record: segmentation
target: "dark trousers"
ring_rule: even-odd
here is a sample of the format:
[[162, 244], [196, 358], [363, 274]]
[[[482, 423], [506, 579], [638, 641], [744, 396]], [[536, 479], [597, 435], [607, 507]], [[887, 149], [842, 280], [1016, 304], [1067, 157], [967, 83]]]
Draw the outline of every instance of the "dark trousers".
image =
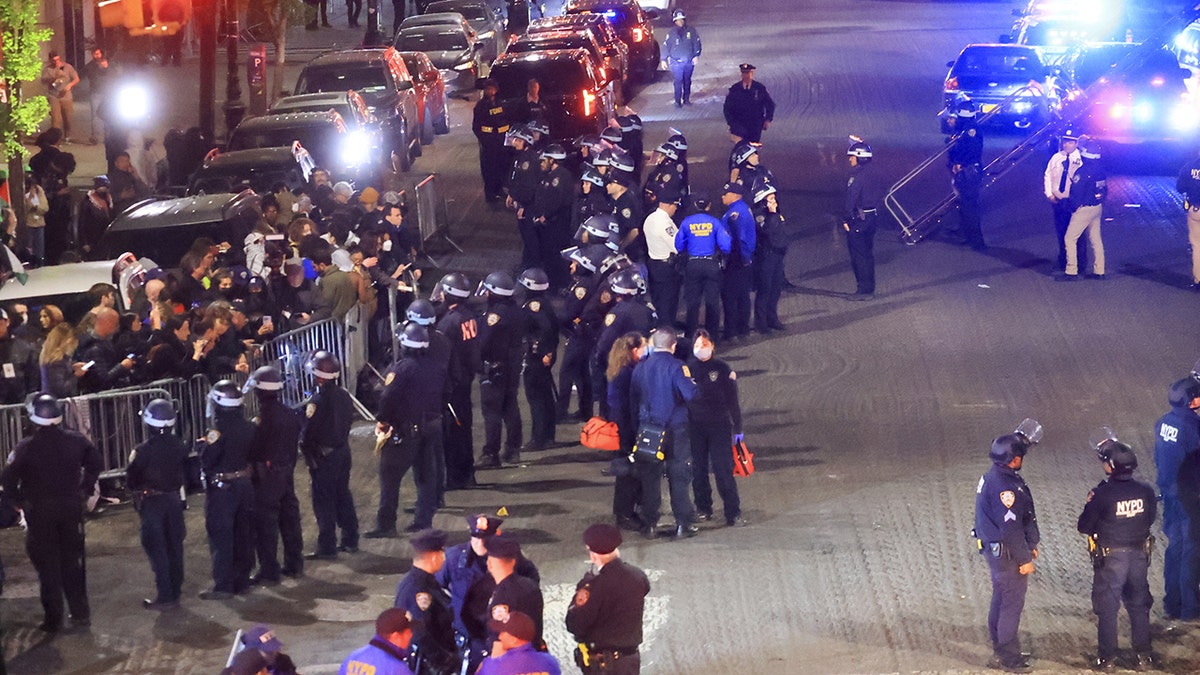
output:
[[731, 264], [725, 268], [722, 286], [722, 300], [724, 312], [724, 337], [728, 339], [737, 336], [744, 336], [750, 333], [751, 300], [750, 296], [753, 278], [753, 271], [751, 265]]
[[498, 201], [502, 196], [502, 190], [506, 172], [512, 169], [512, 163], [503, 142], [503, 134], [492, 134], [485, 136], [484, 140], [479, 140], [479, 160], [485, 198], [489, 202]]
[[38, 575], [40, 596], [46, 626], [61, 627], [64, 617], [63, 605], [64, 595], [72, 618], [78, 620], [90, 620], [90, 609], [86, 585], [84, 532], [81, 507], [77, 501], [30, 504], [26, 512], [28, 529], [26, 535], [26, 551]]
[[453, 408], [453, 413], [448, 409], [443, 412], [444, 446], [444, 459], [446, 470], [445, 485], [451, 489], [459, 489], [474, 484], [474, 460], [472, 431], [473, 413], [470, 381], [466, 384], [451, 390], [448, 397], [449, 408]]
[[778, 250], [759, 249], [755, 264], [756, 280], [756, 292], [754, 300], [754, 321], [756, 330], [762, 332], [770, 328], [781, 328], [783, 325], [778, 316], [778, 307], [784, 284], [784, 261], [786, 249]]
[[690, 60], [681, 62], [671, 61], [669, 65], [673, 76], [674, 86], [674, 100], [676, 104], [686, 103], [690, 102], [691, 89], [694, 66]]
[[179, 601], [183, 581], [184, 567], [183, 545], [186, 532], [183, 511], [184, 504], [177, 493], [149, 495], [143, 498], [139, 512], [141, 526], [140, 533], [141, 543], [147, 555], [155, 580], [156, 591], [155, 602], [165, 603]]
[[1018, 572], [1019, 565], [1010, 559], [992, 557], [985, 551], [991, 574], [992, 594], [988, 620], [988, 628], [995, 655], [1006, 665], [1016, 664], [1022, 660], [1018, 632], [1021, 615], [1024, 606], [1028, 582], [1028, 575], [1023, 575]]
[[441, 425], [434, 421], [421, 425], [415, 436], [395, 437], [385, 444], [381, 452], [379, 466], [381, 493], [377, 519], [377, 529], [384, 531], [395, 529], [399, 505], [400, 487], [404, 476], [412, 467], [417, 496], [413, 525], [421, 529], [430, 527], [437, 504], [436, 466], [434, 460], [435, 453], [443, 452]]
[[640, 653], [633, 654], [623, 655], [616, 659], [602, 663], [594, 663], [586, 668], [581, 668], [582, 675], [640, 675]]
[[485, 440], [481, 455], [488, 460], [498, 458], [500, 454], [502, 432], [504, 432], [504, 453], [506, 458], [517, 456], [522, 443], [523, 433], [518, 400], [519, 380], [516, 372], [505, 372], [495, 380], [480, 380], [480, 401], [484, 420]]
[[1189, 536], [1190, 521], [1177, 498], [1164, 497], [1162, 529], [1168, 541], [1163, 559], [1164, 585], [1163, 609], [1166, 616], [1173, 619], [1192, 620], [1200, 617], [1200, 604], [1196, 564], [1196, 544]]
[[358, 18], [360, 15], [362, 8], [362, 0], [346, 0], [347, 9], [349, 24], [350, 27], [358, 27]]
[[580, 417], [586, 419], [591, 417], [593, 410], [593, 403], [589, 362], [589, 356], [594, 346], [592, 342], [578, 336], [573, 336], [567, 341], [559, 368], [557, 416], [560, 420], [568, 417], [572, 386], [578, 393]]
[[641, 501], [641, 482], [638, 467], [627, 459], [636, 440], [636, 430], [628, 428], [628, 425], [618, 424], [618, 434], [621, 448], [616, 457], [612, 460], [614, 480], [613, 513], [615, 517], [633, 519], [638, 517], [637, 509]]
[[722, 275], [719, 263], [716, 259], [702, 259], [692, 258], [687, 261], [684, 273], [684, 296], [686, 308], [686, 320], [687, 336], [691, 337], [699, 326], [700, 309], [703, 301], [705, 316], [704, 326], [712, 336], [719, 335], [720, 319], [720, 306]]
[[847, 233], [847, 244], [851, 265], [856, 281], [856, 294], [873, 294], [875, 290], [875, 265], [873, 249], [876, 226], [873, 218], [866, 221], [851, 222], [851, 231]]
[[543, 247], [541, 238], [542, 234], [541, 229], [528, 215], [528, 209], [525, 216], [517, 219], [518, 230], [522, 243], [521, 269], [528, 269], [532, 267], [542, 268], [542, 255]]
[[530, 441], [535, 445], [554, 443], [556, 420], [555, 387], [551, 367], [532, 357], [527, 357], [523, 375], [526, 397], [530, 409], [531, 427]]
[[394, 11], [392, 36], [394, 37], [396, 33], [398, 33], [400, 25], [405, 18], [407, 0], [392, 0]]
[[540, 256], [542, 268], [547, 274], [552, 290], [567, 288], [570, 284], [570, 274], [568, 265], [561, 255], [562, 250], [572, 245], [572, 239], [569, 221], [563, 222], [554, 222], [548, 221], [538, 226], [538, 240], [541, 247]]
[[985, 244], [981, 228], [981, 206], [977, 192], [973, 196], [967, 197], [959, 195], [957, 205], [959, 217], [959, 227], [966, 244], [976, 249], [984, 248]]
[[643, 522], [650, 527], [656, 525], [660, 516], [661, 506], [661, 480], [665, 470], [667, 478], [672, 512], [677, 526], [689, 526], [694, 522], [695, 510], [691, 498], [690, 489], [693, 477], [690, 438], [686, 427], [680, 426], [668, 429], [664, 448], [667, 459], [663, 462], [651, 462], [639, 461], [634, 465], [641, 482], [641, 511]]
[[[1052, 205], [1058, 250], [1057, 265], [1057, 271], [1063, 271], [1066, 267], [1066, 248], [1065, 237], [1070, 221], [1075, 209], [1074, 204], [1068, 201], [1060, 201]], [[1076, 241], [1079, 269], [1087, 269], [1087, 241], [1083, 236]]]
[[726, 521], [733, 521], [741, 515], [740, 500], [733, 472], [732, 446], [733, 428], [729, 420], [716, 420], [709, 423], [699, 423], [693, 422], [689, 425], [693, 470], [692, 486], [696, 510], [701, 513], [713, 514], [712, 490], [709, 478], [710, 469], [721, 498]]
[[281, 569], [277, 554], [278, 544], [282, 540], [284, 556], [283, 567], [289, 571], [303, 569], [303, 539], [299, 506], [294, 487], [294, 466], [267, 468], [257, 465], [255, 479], [255, 519], [256, 549], [258, 561], [258, 575], [266, 579], [279, 580]]
[[1110, 551], [1103, 561], [1103, 565], [1094, 571], [1092, 595], [1093, 610], [1098, 619], [1098, 656], [1102, 659], [1112, 659], [1116, 654], [1118, 642], [1118, 614], [1123, 601], [1130, 621], [1132, 647], [1138, 654], [1148, 654], [1151, 649], [1150, 622], [1149, 614], [1153, 601], [1147, 578], [1150, 557], [1140, 550]]
[[338, 529], [341, 528], [341, 544], [347, 547], [357, 547], [359, 537], [359, 523], [350, 484], [352, 462], [349, 446], [335, 449], [328, 455], [320, 459], [310, 470], [310, 480], [313, 510], [318, 529], [316, 553], [327, 555], [336, 553], [338, 541]]
[[667, 261], [647, 260], [649, 293], [658, 315], [660, 325], [667, 326], [673, 326], [678, 310], [682, 278], [675, 265]]
[[607, 355], [605, 355], [605, 361], [599, 361], [589, 355], [589, 366], [591, 383], [592, 399], [599, 403], [599, 416], [606, 420], [610, 419], [610, 411], [607, 398], [607, 386], [606, 363]]
[[254, 562], [254, 488], [249, 478], [241, 478], [224, 482], [224, 487], [211, 486], [207, 491], [205, 505], [206, 528], [212, 566], [212, 575], [215, 591], [233, 593], [243, 592], [249, 585], [249, 578]]

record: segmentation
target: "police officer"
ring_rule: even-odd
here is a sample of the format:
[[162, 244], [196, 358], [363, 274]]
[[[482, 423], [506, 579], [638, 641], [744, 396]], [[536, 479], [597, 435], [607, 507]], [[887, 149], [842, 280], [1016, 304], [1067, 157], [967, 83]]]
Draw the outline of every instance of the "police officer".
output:
[[875, 264], [873, 251], [874, 239], [877, 226], [878, 207], [883, 195], [882, 187], [871, 164], [873, 157], [871, 146], [856, 137], [851, 137], [851, 143], [846, 151], [850, 169], [844, 203], [843, 227], [847, 235], [847, 246], [856, 282], [856, 293], [846, 296], [849, 301], [873, 300], [875, 289]]
[[749, 190], [759, 176], [769, 176], [770, 172], [761, 163], [760, 149], [761, 144], [743, 140], [734, 144], [730, 154], [729, 164], [730, 168], [730, 175], [729, 182], [740, 183]]
[[534, 200], [540, 181], [540, 155], [533, 147], [533, 136], [525, 125], [518, 125], [509, 130], [507, 138], [509, 144], [514, 150], [514, 157], [506, 187], [507, 191], [506, 206], [516, 213], [518, 229], [522, 242], [522, 267], [534, 266], [540, 254], [540, 245], [529, 208], [533, 205]]
[[965, 244], [978, 252], [986, 249], [981, 228], [981, 207], [980, 203], [983, 175], [978, 165], [970, 163], [956, 163], [951, 165], [952, 185], [955, 194], [959, 219], [959, 230]]
[[146, 609], [165, 610], [178, 608], [184, 572], [183, 542], [186, 534], [183, 511], [184, 507], [181, 491], [184, 484], [185, 470], [189, 449], [173, 432], [178, 417], [171, 402], [163, 399], [153, 399], [147, 405], [140, 415], [148, 430], [148, 438], [133, 450], [126, 472], [127, 484], [140, 517], [141, 541], [155, 576], [156, 595], [154, 599], [144, 599], [142, 603]]
[[665, 141], [664, 145], [674, 148], [678, 156], [678, 161], [682, 168], [682, 178], [685, 186], [690, 185], [688, 178], [688, 157], [687, 159], [688, 144], [685, 136], [674, 129], [674, 133]]
[[446, 560], [445, 547], [447, 536], [443, 530], [429, 529], [416, 534], [409, 540], [413, 548], [413, 565], [397, 585], [394, 606], [407, 612], [415, 622], [413, 641], [419, 664], [416, 669], [418, 675], [442, 675], [459, 672], [460, 660], [456, 645], [451, 602], [449, 595], [436, 578]]
[[1105, 257], [1101, 232], [1102, 206], [1108, 192], [1105, 170], [1099, 144], [1090, 138], [1079, 149], [1082, 163], [1073, 176], [1070, 190], [1075, 209], [1069, 220], [1064, 243], [1067, 259], [1063, 279], [1072, 280], [1078, 279], [1080, 263], [1078, 253], [1081, 236], [1086, 230], [1092, 254], [1093, 267], [1089, 279], [1105, 279]]
[[722, 298], [724, 313], [724, 339], [731, 340], [748, 337], [750, 330], [751, 308], [751, 292], [753, 284], [753, 263], [757, 241], [757, 231], [754, 217], [744, 197], [748, 192], [747, 186], [737, 183], [726, 183], [722, 190], [722, 201], [727, 210], [721, 219], [731, 236], [731, 249], [726, 262], [722, 283]]
[[975, 536], [991, 570], [992, 596], [988, 619], [988, 627], [994, 653], [987, 666], [1014, 672], [1030, 672], [1027, 656], [1021, 653], [1018, 630], [1025, 599], [1029, 575], [1033, 573], [1040, 535], [1031, 491], [1019, 473], [1026, 453], [1041, 437], [1041, 426], [1028, 418], [1012, 433], [997, 437], [992, 443], [989, 456], [993, 464], [991, 469], [981, 477], [976, 489]]
[[556, 418], [555, 387], [552, 370], [558, 347], [560, 324], [552, 305], [546, 298], [550, 283], [545, 273], [536, 267], [522, 272], [518, 281], [525, 290], [525, 301], [522, 307], [524, 326], [523, 336], [525, 344], [523, 377], [526, 396], [530, 410], [531, 425], [530, 442], [526, 447], [531, 450], [543, 450], [554, 445]]
[[[1058, 250], [1057, 269], [1065, 269], [1067, 261], [1065, 242], [1065, 237], [1075, 205], [1071, 192], [1074, 174], [1082, 164], [1082, 159], [1078, 149], [1080, 134], [1069, 128], [1060, 135], [1060, 150], [1051, 157], [1044, 172], [1044, 194], [1052, 205]], [[1077, 242], [1078, 265], [1086, 265], [1086, 251], [1084, 242]]]
[[[318, 529], [316, 550], [310, 557], [314, 559], [335, 559], [339, 549], [349, 551], [358, 550], [359, 525], [352, 492], [349, 485], [352, 459], [349, 444], [349, 432], [355, 417], [352, 398], [337, 382], [342, 367], [335, 355], [321, 349], [312, 355], [306, 364], [306, 370], [313, 376], [316, 390], [303, 405], [305, 419], [300, 442], [300, 447], [310, 475], [313, 510]], [[298, 577], [303, 570], [285, 568], [282, 573]], [[337, 545], [339, 527], [341, 531], [341, 546]]]
[[1098, 619], [1098, 652], [1092, 668], [1107, 671], [1115, 669], [1114, 659], [1117, 651], [1118, 614], [1123, 601], [1130, 621], [1132, 645], [1137, 655], [1137, 670], [1148, 669], [1155, 664], [1151, 653], [1150, 610], [1153, 602], [1147, 578], [1152, 538], [1150, 531], [1157, 514], [1156, 492], [1150, 484], [1134, 480], [1133, 473], [1137, 466], [1137, 456], [1129, 446], [1116, 440], [1105, 427], [1103, 439], [1095, 448], [1108, 476], [1090, 491], [1077, 524], [1078, 531], [1088, 537], [1094, 567], [1092, 597], [1093, 610]]
[[634, 194], [632, 189], [636, 184], [631, 174], [623, 169], [617, 169], [609, 175], [606, 187], [619, 228], [618, 243], [621, 251], [627, 254], [634, 263], [644, 262], [646, 255], [646, 244], [641, 229], [644, 219], [643, 212], [639, 196]]
[[406, 532], [418, 532], [431, 526], [439, 495], [435, 456], [442, 453], [442, 403], [445, 384], [443, 372], [427, 353], [430, 341], [428, 328], [409, 322], [401, 336], [402, 358], [389, 369], [381, 397], [376, 430], [381, 438], [379, 471], [381, 495], [375, 530], [365, 535], [372, 538], [394, 536], [401, 482], [409, 467], [413, 469], [417, 495], [414, 521], [406, 528]]
[[408, 665], [409, 650], [413, 637], [413, 629], [412, 622], [404, 610], [393, 607], [381, 612], [375, 622], [375, 635], [367, 645], [351, 653], [342, 664], [338, 672], [339, 675], [357, 675], [368, 673], [375, 675], [414, 675]]
[[[597, 339], [592, 358], [592, 376], [594, 396], [597, 391], [607, 392], [607, 379], [606, 375], [609, 353], [614, 343], [620, 336], [630, 332], [637, 332], [647, 336], [659, 320], [654, 310], [645, 304], [646, 283], [639, 272], [633, 268], [627, 268], [614, 273], [609, 279], [609, 288], [615, 301], [604, 318], [604, 326]], [[600, 407], [606, 416], [607, 406], [606, 402]], [[603, 384], [604, 389], [600, 390], [596, 383]]]
[[[440, 371], [447, 390], [443, 393], [442, 410], [445, 411], [450, 392], [449, 368], [452, 355], [452, 347], [448, 338], [437, 330], [435, 325], [437, 317], [436, 309], [430, 301], [423, 299], [416, 299], [410, 303], [405, 312], [407, 322], [396, 327], [398, 340], [409, 323], [415, 323], [426, 327], [430, 336], [429, 357]], [[437, 454], [434, 458], [436, 473], [436, 484], [438, 491], [438, 508], [444, 507], [444, 494], [446, 482], [445, 439], [446, 432], [443, 428], [443, 452]]]
[[[546, 646], [542, 638], [544, 601], [538, 582], [517, 572], [517, 567], [522, 557], [519, 543], [513, 538], [503, 535], [496, 535], [489, 539], [487, 545], [487, 570], [495, 585], [488, 603], [487, 616], [490, 621], [506, 622], [511, 612], [522, 612], [534, 620], [535, 634], [532, 644], [543, 652]], [[488, 638], [489, 654], [498, 639], [498, 632], [488, 625]]]
[[566, 613], [565, 624], [578, 643], [575, 653], [576, 662], [583, 674], [637, 675], [640, 671], [639, 647], [643, 638], [643, 621], [645, 598], [650, 590], [649, 579], [642, 570], [621, 560], [619, 548], [622, 538], [619, 529], [609, 524], [597, 523], [585, 529], [583, 536], [592, 570], [588, 571], [577, 585], [575, 593]]
[[778, 306], [785, 281], [784, 265], [790, 234], [785, 218], [780, 210], [776, 188], [763, 176], [758, 176], [752, 187], [754, 213], [758, 235], [756, 243], [754, 267], [757, 291], [754, 300], [754, 329], [763, 334], [773, 331], [783, 331], [785, 327], [778, 315]]
[[251, 478], [250, 455], [257, 428], [243, 416], [243, 391], [231, 380], [222, 380], [213, 385], [208, 395], [212, 425], [200, 454], [206, 487], [205, 514], [208, 539], [212, 562], [213, 588], [200, 592], [201, 599], [220, 600], [248, 591], [250, 573], [254, 563], [254, 490]]
[[579, 189], [575, 196], [572, 208], [571, 227], [577, 229], [593, 216], [612, 213], [605, 188], [605, 181], [602, 175], [593, 167], [589, 165], [583, 169], [579, 183]]
[[644, 160], [644, 144], [643, 127], [640, 117], [630, 111], [627, 105], [623, 110], [628, 111], [628, 114], [618, 115], [615, 121], [621, 133], [621, 137], [617, 145], [621, 149], [625, 150], [633, 162], [633, 176], [640, 181]]
[[743, 526], [747, 524], [741, 513], [740, 497], [734, 478], [731, 445], [743, 441], [741, 408], [738, 398], [737, 374], [727, 363], [714, 357], [714, 344], [708, 332], [700, 329], [696, 334], [688, 367], [697, 386], [696, 396], [688, 403], [689, 421], [688, 425], [693, 461], [692, 485], [698, 521], [707, 521], [713, 518], [713, 501], [709, 473], [715, 480], [722, 503], [725, 523], [729, 526]]
[[724, 222], [709, 214], [711, 201], [705, 196], [697, 196], [693, 200], [696, 212], [684, 218], [676, 237], [675, 247], [685, 259], [683, 295], [686, 308], [686, 333], [692, 336], [700, 324], [701, 302], [705, 308], [704, 325], [711, 335], [719, 334], [722, 273], [722, 258], [732, 251], [732, 238]]
[[754, 81], [755, 65], [744, 63], [739, 65], [742, 80], [730, 86], [723, 105], [724, 116], [729, 128], [730, 135], [735, 141], [744, 140], [757, 143], [761, 141], [761, 133], [768, 128], [773, 120], [775, 104], [766, 89], [761, 83]]
[[80, 627], [90, 626], [90, 613], [84, 568], [85, 560], [82, 496], [91, 492], [102, 468], [102, 458], [96, 447], [81, 434], [61, 428], [63, 410], [60, 401], [45, 393], [30, 395], [26, 408], [30, 420], [35, 426], [33, 433], [17, 444], [0, 478], [6, 497], [21, 503], [26, 519], [26, 550], [38, 576], [40, 596], [44, 617], [40, 630], [50, 633], [58, 632], [63, 626], [63, 599], [65, 595], [73, 626]]
[[504, 103], [497, 98], [498, 84], [489, 78], [485, 78], [478, 83], [483, 93], [474, 108], [472, 129], [479, 143], [479, 160], [485, 198], [488, 204], [497, 203], [503, 195], [503, 186], [505, 175], [505, 169], [509, 166], [507, 149], [504, 140], [509, 128], [509, 122]]
[[1200, 155], [1182, 168], [1177, 179], [1176, 190], [1183, 194], [1185, 198], [1184, 203], [1189, 242], [1191, 253], [1191, 268], [1192, 282], [1190, 288], [1194, 290], [1200, 290]]
[[641, 516], [646, 525], [642, 535], [650, 539], [656, 536], [661, 504], [661, 479], [665, 468], [668, 479], [672, 513], [677, 523], [674, 532], [676, 539], [693, 537], [699, 531], [693, 522], [695, 511], [689, 490], [693, 477], [687, 405], [696, 395], [697, 387], [687, 366], [674, 357], [677, 339], [673, 330], [659, 329], [651, 335], [649, 353], [633, 371], [630, 397], [640, 444], [643, 437], [661, 435], [661, 451], [664, 457], [658, 461], [642, 452], [635, 467], [642, 482]]
[[554, 143], [546, 147], [541, 154], [541, 181], [536, 191], [531, 209], [527, 215], [532, 218], [539, 248], [537, 257], [538, 263], [532, 266], [542, 268], [550, 278], [551, 284], [557, 289], [566, 288], [569, 274], [559, 252], [570, 243], [571, 233], [570, 226], [574, 179], [562, 164], [566, 157], [566, 152], [560, 144]]
[[[594, 414], [590, 362], [607, 308], [603, 313], [586, 311], [591, 307], [599, 307], [598, 296], [607, 294], [611, 302], [611, 292], [601, 286], [604, 277], [597, 271], [609, 252], [604, 244], [597, 243], [582, 247], [576, 247], [564, 252], [570, 257], [573, 283], [569, 290], [562, 328], [567, 337], [559, 372], [556, 420], [564, 421], [570, 418], [585, 422]], [[578, 413], [570, 416], [569, 407], [573, 388], [578, 396]], [[596, 221], [589, 220], [596, 233], [602, 231]]]
[[277, 543], [283, 541], [283, 569], [294, 571], [303, 569], [303, 539], [299, 505], [294, 486], [294, 475], [302, 424], [298, 415], [279, 400], [284, 384], [282, 374], [275, 366], [264, 366], [254, 371], [244, 388], [254, 390], [259, 404], [259, 416], [255, 437], [250, 454], [255, 492], [255, 513], [258, 571], [251, 582], [272, 585], [280, 581], [281, 568], [277, 556]]
[[446, 474], [445, 487], [450, 490], [463, 489], [475, 485], [472, 428], [473, 424], [472, 385], [479, 366], [478, 329], [475, 314], [467, 304], [472, 289], [469, 280], [460, 273], [449, 273], [442, 278], [434, 289], [432, 300], [443, 307], [444, 313], [435, 330], [445, 336], [450, 344], [450, 357], [446, 383], [447, 403], [442, 409]]
[[693, 71], [702, 50], [701, 40], [697, 31], [686, 24], [686, 14], [677, 8], [672, 15], [673, 26], [664, 39], [662, 51], [663, 57], [672, 73], [674, 81], [674, 102], [676, 108], [691, 104], [690, 98]]
[[503, 461], [517, 464], [520, 460], [519, 450], [522, 444], [522, 429], [517, 397], [520, 383], [520, 368], [523, 354], [522, 343], [523, 331], [520, 311], [513, 302], [515, 284], [509, 273], [498, 271], [487, 276], [478, 291], [486, 297], [487, 305], [480, 319], [479, 332], [481, 361], [480, 400], [485, 425], [485, 441], [479, 466], [485, 468], [499, 468], [501, 460], [501, 437], [505, 429]]
[[40, 370], [38, 364], [37, 354], [28, 341], [16, 339], [10, 331], [10, 323], [7, 311], [0, 308], [0, 377], [0, 404], [18, 404], [23, 402], [28, 392], [39, 390], [40, 384]]
[[643, 204], [647, 211], [656, 207], [659, 201], [659, 193], [668, 190], [684, 196], [688, 196], [689, 190], [686, 180], [685, 166], [679, 159], [679, 152], [673, 144], [663, 143], [655, 148], [655, 164], [649, 173], [643, 186]]
[[505, 621], [490, 620], [489, 629], [498, 635], [496, 647], [488, 658], [481, 665], [477, 675], [561, 675], [561, 670], [554, 656], [547, 652], [537, 650], [532, 643], [536, 634], [533, 619], [521, 612], [515, 611], [510, 613]]
[[1155, 448], [1156, 482], [1163, 504], [1163, 532], [1168, 541], [1163, 560], [1164, 585], [1163, 609], [1168, 619], [1188, 621], [1200, 618], [1200, 603], [1197, 574], [1194, 562], [1196, 554], [1196, 543], [1189, 533], [1193, 526], [1181, 498], [1179, 487], [1179, 476], [1182, 465], [1200, 450], [1200, 381], [1190, 377], [1176, 381], [1170, 386], [1168, 398], [1171, 410], [1158, 420], [1155, 427]]
[[983, 135], [976, 122], [977, 109], [970, 100], [959, 101], [955, 108], [954, 113], [949, 119], [951, 121], [950, 128], [954, 135], [946, 141], [950, 144], [947, 154], [948, 166], [961, 165], [973, 165], [978, 169], [982, 170]]
[[679, 229], [674, 219], [683, 199], [678, 187], [663, 188], [657, 196], [659, 200], [654, 211], [647, 216], [643, 224], [643, 230], [647, 245], [647, 273], [651, 302], [657, 311], [659, 322], [665, 326], [673, 326], [677, 313], [682, 280], [675, 240]]

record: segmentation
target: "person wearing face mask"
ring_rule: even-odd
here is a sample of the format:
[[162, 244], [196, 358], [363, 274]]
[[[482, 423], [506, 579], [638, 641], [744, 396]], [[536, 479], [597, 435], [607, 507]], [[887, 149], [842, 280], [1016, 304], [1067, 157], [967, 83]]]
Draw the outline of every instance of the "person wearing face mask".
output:
[[740, 499], [733, 473], [733, 460], [731, 444], [742, 441], [742, 417], [738, 398], [737, 375], [726, 362], [714, 357], [714, 343], [709, 333], [701, 328], [696, 334], [688, 366], [698, 387], [697, 395], [689, 402], [689, 432], [692, 452], [693, 494], [698, 521], [707, 521], [713, 518], [713, 502], [709, 474], [714, 477], [722, 503], [726, 525], [739, 527], [747, 524], [741, 513]]

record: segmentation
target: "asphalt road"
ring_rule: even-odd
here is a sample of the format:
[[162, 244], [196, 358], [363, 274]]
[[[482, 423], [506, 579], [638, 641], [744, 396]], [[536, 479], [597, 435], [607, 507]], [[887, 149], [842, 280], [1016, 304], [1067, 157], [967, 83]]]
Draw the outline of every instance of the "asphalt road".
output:
[[[631, 103], [647, 122], [647, 145], [663, 140], [673, 125], [688, 135], [694, 186], [716, 191], [729, 145], [720, 110], [723, 89], [736, 79], [736, 63], [751, 61], [780, 106], [762, 153], [782, 185], [784, 209], [800, 229], [788, 258], [789, 291], [780, 309], [789, 331], [720, 353], [739, 371], [748, 442], [758, 455], [758, 474], [739, 482], [750, 528], [708, 528], [688, 542], [629, 540], [623, 556], [652, 574], [643, 661], [646, 674], [980, 672], [990, 653], [986, 632], [987, 572], [970, 539], [974, 491], [990, 440], [1030, 415], [1044, 423], [1047, 437], [1030, 455], [1024, 473], [1036, 497], [1044, 541], [1021, 626], [1041, 672], [1080, 671], [1095, 643], [1087, 554], [1073, 526], [1086, 494], [1103, 474], [1086, 444], [1091, 430], [1107, 424], [1142, 454], [1141, 476], [1152, 481], [1152, 423], [1166, 408], [1166, 387], [1199, 357], [1197, 295], [1188, 291], [1186, 235], [1172, 179], [1139, 172], [1115, 177], [1103, 224], [1110, 281], [1055, 284], [1051, 275], [1055, 250], [1049, 207], [1039, 195], [1044, 158], [1034, 157], [985, 192], [984, 232], [991, 249], [980, 254], [936, 240], [906, 248], [890, 230], [878, 236], [879, 295], [873, 303], [846, 303], [853, 282], [835, 217], [847, 133], [869, 138], [883, 171], [898, 177], [943, 143], [934, 121], [945, 64], [968, 42], [990, 41], [1010, 24], [1010, 3], [839, 0], [704, 1], [683, 3], [706, 43], [691, 107], [675, 111], [665, 78], [642, 89]], [[13, 673], [216, 673], [236, 628], [269, 621], [305, 673], [332, 673], [345, 655], [370, 637], [370, 620], [388, 603], [411, 550], [403, 540], [365, 541], [360, 554], [310, 566], [308, 578], [221, 604], [191, 599], [208, 584], [201, 497], [190, 499], [185, 608], [160, 616], [138, 607], [152, 586], [132, 512], [117, 509], [88, 524], [93, 629], [46, 641], [34, 628], [40, 619], [35, 580], [16, 530], [0, 532], [0, 547], [9, 573], [3, 609], [9, 667]], [[611, 481], [601, 476], [597, 454], [577, 446], [527, 455], [528, 465], [480, 474], [490, 489], [450, 493], [434, 524], [465, 540], [463, 514], [507, 508], [507, 526], [542, 570], [549, 641], [569, 672], [569, 642], [560, 622], [571, 590], [587, 564], [578, 533], [609, 514]], [[434, 251], [439, 263], [475, 274], [516, 264], [517, 238], [511, 215], [487, 209], [480, 198], [468, 103], [453, 104], [453, 131], [429, 148], [416, 169], [445, 177], [454, 237], [467, 254]], [[1166, 634], [1156, 605], [1156, 647], [1170, 673], [1200, 669], [1195, 627]], [[369, 529], [377, 499], [373, 460], [364, 427], [356, 434], [354, 482], [363, 529]], [[355, 38], [341, 30], [297, 37], [294, 42]], [[988, 156], [1017, 138], [989, 133]], [[1152, 588], [1161, 595], [1161, 566], [1155, 561]], [[187, 98], [169, 99], [185, 122]], [[316, 537], [309, 507], [304, 506], [307, 536]], [[572, 439], [577, 429], [564, 424], [559, 440]]]

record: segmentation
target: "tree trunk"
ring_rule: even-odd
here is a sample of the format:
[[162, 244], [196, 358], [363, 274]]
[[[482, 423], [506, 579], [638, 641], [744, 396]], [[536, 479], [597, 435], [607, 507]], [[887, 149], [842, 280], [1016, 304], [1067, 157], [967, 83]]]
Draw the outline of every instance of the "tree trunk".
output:
[[286, 11], [281, 8], [276, 15], [275, 50], [275, 62], [272, 74], [271, 89], [269, 93], [269, 104], [274, 102], [283, 92], [284, 70], [286, 60], [286, 49], [288, 16]]
[[11, 200], [10, 207], [15, 211], [18, 223], [25, 223], [26, 211], [24, 196], [25, 188], [24, 156], [19, 155], [8, 158], [8, 187]]

